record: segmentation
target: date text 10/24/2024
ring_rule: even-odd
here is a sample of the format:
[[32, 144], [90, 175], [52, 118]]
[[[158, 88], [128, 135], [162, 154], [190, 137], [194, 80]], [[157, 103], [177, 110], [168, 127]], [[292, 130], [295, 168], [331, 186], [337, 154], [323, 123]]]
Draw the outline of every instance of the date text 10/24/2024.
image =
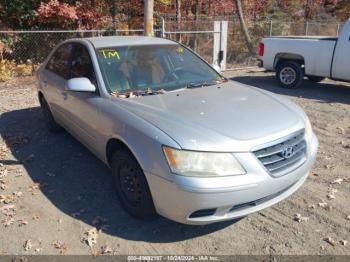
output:
[[191, 255], [187, 256], [177, 255], [155, 256], [151, 256], [145, 255], [147, 256], [129, 256], [127, 257], [127, 261], [219, 261], [218, 257], [214, 256], [204, 255], [199, 255], [193, 256]]

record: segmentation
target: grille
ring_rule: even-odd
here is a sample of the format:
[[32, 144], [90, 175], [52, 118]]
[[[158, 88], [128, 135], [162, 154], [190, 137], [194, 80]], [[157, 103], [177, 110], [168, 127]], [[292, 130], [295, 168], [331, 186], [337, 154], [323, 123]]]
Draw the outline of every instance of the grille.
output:
[[255, 155], [261, 162], [270, 173], [271, 175], [276, 176], [282, 176], [295, 169], [304, 163], [306, 159], [306, 153], [307, 147], [305, 139], [305, 130], [300, 130], [302, 131], [297, 132], [291, 136], [280, 142], [264, 148], [257, 150], [253, 152]]

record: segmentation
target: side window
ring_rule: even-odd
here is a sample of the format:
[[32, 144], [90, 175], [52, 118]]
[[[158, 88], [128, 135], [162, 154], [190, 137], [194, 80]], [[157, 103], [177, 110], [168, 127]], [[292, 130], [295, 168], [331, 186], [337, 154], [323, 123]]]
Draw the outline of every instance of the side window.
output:
[[46, 68], [51, 71], [59, 75], [65, 79], [69, 79], [70, 75], [70, 62], [73, 45], [71, 44], [64, 44], [55, 51], [55, 52], [48, 62]]
[[71, 78], [80, 77], [85, 77], [89, 79], [92, 83], [96, 85], [95, 73], [94, 72], [93, 66], [90, 55], [86, 47], [80, 44], [76, 44], [74, 50], [74, 54], [72, 60], [71, 74]]

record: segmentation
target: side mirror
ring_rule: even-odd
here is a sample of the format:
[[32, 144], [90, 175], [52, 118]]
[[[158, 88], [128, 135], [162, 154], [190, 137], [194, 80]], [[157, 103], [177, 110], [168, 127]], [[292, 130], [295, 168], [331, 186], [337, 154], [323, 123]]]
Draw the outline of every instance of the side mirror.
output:
[[216, 64], [213, 64], [211, 65], [213, 69], [219, 73], [221, 72], [221, 70], [220, 66]]
[[68, 80], [67, 83], [67, 90], [75, 92], [95, 92], [96, 90], [96, 88], [91, 82], [88, 78], [84, 77], [81, 77], [77, 78], [73, 78]]

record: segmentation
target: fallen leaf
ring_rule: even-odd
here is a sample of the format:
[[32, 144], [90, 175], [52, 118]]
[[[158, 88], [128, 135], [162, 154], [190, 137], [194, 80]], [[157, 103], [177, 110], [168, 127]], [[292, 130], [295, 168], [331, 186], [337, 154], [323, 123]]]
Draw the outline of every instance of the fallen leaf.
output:
[[335, 180], [330, 183], [332, 184], [339, 184], [339, 185], [343, 182], [343, 178], [337, 178], [339, 179], [335, 179]]
[[86, 232], [85, 231], [86, 238], [85, 236], [84, 240], [87, 244], [90, 248], [91, 247], [97, 243], [98, 234], [98, 230], [94, 227], [95, 228], [92, 228]]
[[23, 246], [25, 251], [27, 251], [31, 249], [32, 248], [32, 244], [30, 239], [26, 241]]
[[335, 246], [336, 243], [335, 240], [330, 237], [328, 237], [323, 240], [325, 241], [330, 244], [330, 245]]
[[6, 215], [6, 212], [13, 210], [15, 210], [15, 205], [11, 204], [7, 205], [5, 205], [0, 208], [0, 211], [4, 214]]
[[348, 220], [350, 220], [350, 215], [349, 215], [345, 218]]
[[330, 200], [335, 199], [335, 195], [333, 194], [327, 194], [327, 198]]
[[334, 188], [329, 188], [329, 193], [334, 194], [338, 192], [338, 190]]
[[336, 128], [339, 132], [337, 133], [342, 134], [343, 134], [344, 136], [345, 132], [344, 128], [340, 127], [336, 127]]
[[14, 193], [13, 191], [13, 195], [17, 197], [22, 197], [23, 196], [23, 192], [19, 191], [15, 191]]
[[39, 253], [42, 252], [43, 248], [36, 248], [35, 251], [35, 253]]
[[1, 178], [3, 178], [7, 176], [8, 172], [7, 168], [6, 170], [5, 168], [2, 172], [1, 170], [0, 177]]
[[14, 222], [14, 218], [8, 218], [10, 219], [2, 220], [3, 225], [6, 227], [7, 227], [13, 224]]
[[346, 246], [347, 244], [347, 240], [341, 240], [339, 241], [341, 245]]
[[7, 189], [7, 185], [1, 181], [0, 182], [1, 186], [0, 184], [0, 189], [5, 190]]
[[106, 245], [104, 246], [102, 246], [101, 249], [101, 254], [109, 254], [113, 252], [113, 250], [110, 246]]
[[68, 249], [66, 244], [64, 242], [57, 240], [57, 241], [53, 243], [53, 246], [57, 249], [59, 249], [61, 254], [63, 253]]
[[32, 192], [38, 189], [40, 189], [41, 185], [40, 183], [35, 183], [29, 187], [28, 192]]
[[91, 253], [93, 257], [97, 257], [101, 255], [101, 251], [97, 250], [95, 251], [91, 250]]
[[28, 224], [28, 221], [27, 221], [23, 219], [19, 219], [18, 222], [19, 224], [18, 225], [19, 227], [24, 226]]
[[301, 214], [295, 214], [293, 219], [295, 220], [293, 221], [296, 221], [300, 223], [301, 222], [308, 221], [309, 219], [309, 217], [302, 217]]
[[322, 202], [318, 203], [318, 207], [319, 206], [323, 208], [325, 208], [328, 204], [325, 202]]
[[13, 203], [17, 201], [17, 197], [13, 195], [0, 195], [0, 203], [3, 203], [8, 204]]
[[331, 169], [335, 167], [334, 166], [329, 164], [325, 165], [326, 170], [327, 169]]

